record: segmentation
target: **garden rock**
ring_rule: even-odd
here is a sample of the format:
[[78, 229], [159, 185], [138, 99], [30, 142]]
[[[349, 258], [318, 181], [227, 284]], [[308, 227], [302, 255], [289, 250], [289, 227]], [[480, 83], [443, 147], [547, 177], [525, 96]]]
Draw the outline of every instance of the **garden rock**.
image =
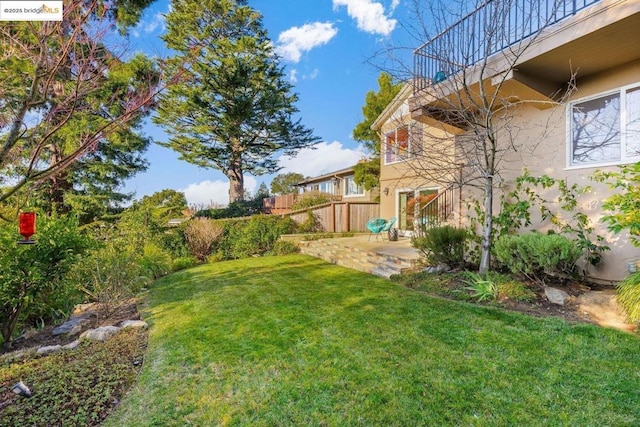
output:
[[436, 266], [431, 266], [424, 269], [424, 272], [429, 273], [438, 273], [448, 271], [452, 269], [446, 264], [440, 264]]
[[64, 334], [72, 335], [76, 335], [82, 331], [82, 327], [90, 322], [90, 314], [86, 313], [80, 316], [73, 316], [68, 320], [61, 325], [57, 327], [52, 331], [52, 335], [56, 336]]
[[72, 350], [76, 348], [77, 348], [80, 343], [80, 341], [78, 340], [76, 340], [72, 342], [63, 346], [62, 347], [63, 350]]
[[130, 328], [140, 328], [144, 329], [148, 328], [148, 324], [144, 321], [140, 320], [126, 320], [121, 322], [116, 326], [118, 326], [123, 329]]
[[562, 290], [556, 288], [550, 287], [545, 287], [545, 295], [551, 303], [559, 305], [564, 306], [566, 302], [570, 297], [568, 293]]
[[51, 346], [46, 346], [38, 348], [36, 352], [37, 355], [44, 355], [54, 353], [59, 351], [63, 348], [62, 347], [61, 345], [55, 345]]
[[119, 331], [121, 328], [114, 326], [105, 326], [94, 329], [91, 329], [86, 331], [80, 335], [81, 340], [83, 338], [90, 340], [97, 341], [104, 341]]

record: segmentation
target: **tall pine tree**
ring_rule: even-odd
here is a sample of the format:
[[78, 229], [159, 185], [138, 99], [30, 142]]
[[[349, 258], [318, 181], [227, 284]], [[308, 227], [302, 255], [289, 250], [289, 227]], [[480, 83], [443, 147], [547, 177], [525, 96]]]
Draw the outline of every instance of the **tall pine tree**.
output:
[[261, 15], [242, 0], [177, 0], [167, 18], [167, 32], [164, 39], [168, 47], [178, 53], [166, 63], [168, 74], [177, 81], [161, 96], [156, 122], [164, 127], [170, 135], [169, 141], [164, 144], [180, 153], [182, 159], [202, 167], [209, 167], [221, 170], [230, 181], [229, 202], [244, 200], [244, 174], [261, 175], [279, 170], [274, 154], [278, 153], [293, 154], [298, 150], [318, 142], [312, 131], [295, 119], [297, 95], [293, 93], [261, 21]]

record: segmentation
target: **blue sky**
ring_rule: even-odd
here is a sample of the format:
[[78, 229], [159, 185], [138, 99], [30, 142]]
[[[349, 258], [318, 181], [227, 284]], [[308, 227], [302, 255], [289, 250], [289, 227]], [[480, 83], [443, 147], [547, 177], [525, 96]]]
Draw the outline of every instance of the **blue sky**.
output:
[[[380, 70], [368, 63], [368, 59], [383, 50], [386, 45], [397, 42], [402, 31], [398, 16], [403, 12], [400, 0], [251, 0], [250, 5], [262, 13], [264, 24], [286, 69], [286, 74], [300, 98], [297, 104], [303, 124], [312, 129], [322, 142], [313, 150], [303, 150], [294, 159], [277, 155], [284, 172], [298, 172], [308, 176], [315, 176], [352, 165], [366, 153], [351, 137], [352, 129], [363, 119], [361, 110], [367, 91], [377, 89], [377, 80]], [[151, 167], [126, 183], [125, 190], [134, 192], [137, 198], [168, 188], [185, 192], [189, 203], [200, 205], [214, 202], [226, 204], [228, 200], [228, 181], [220, 171], [213, 169], [202, 169], [178, 159], [177, 153], [154, 144], [146, 154]], [[139, 25], [131, 32], [130, 41], [133, 48], [154, 55], [165, 56], [165, 50], [159, 37], [164, 30], [164, 14], [168, 13], [170, 3], [165, 0], [157, 0], [145, 14]], [[245, 176], [245, 189], [252, 192], [263, 182], [269, 185], [273, 175], [255, 177]], [[156, 141], [166, 141], [167, 137], [162, 130], [150, 124], [144, 131]]]

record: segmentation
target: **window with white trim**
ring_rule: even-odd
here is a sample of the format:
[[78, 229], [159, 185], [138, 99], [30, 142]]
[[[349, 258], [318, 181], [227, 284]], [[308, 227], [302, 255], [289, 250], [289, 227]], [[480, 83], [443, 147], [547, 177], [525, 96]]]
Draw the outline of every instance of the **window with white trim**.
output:
[[353, 175], [349, 176], [344, 176], [344, 196], [363, 196], [365, 193], [364, 188], [356, 184]]
[[397, 162], [404, 160], [410, 157], [409, 144], [409, 126], [403, 126], [393, 130], [385, 135], [385, 164]]
[[584, 166], [626, 163], [640, 160], [640, 84], [633, 86], [626, 86], [614, 92], [575, 102], [569, 105], [570, 130], [569, 135], [569, 166]]

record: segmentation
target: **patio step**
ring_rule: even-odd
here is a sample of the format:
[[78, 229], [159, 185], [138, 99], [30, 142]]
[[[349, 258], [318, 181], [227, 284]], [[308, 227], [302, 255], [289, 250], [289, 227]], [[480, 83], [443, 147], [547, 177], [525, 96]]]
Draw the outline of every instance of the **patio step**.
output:
[[[331, 263], [388, 278], [394, 274], [400, 274], [404, 271], [414, 269], [419, 261], [419, 257], [416, 251], [405, 243], [391, 242], [370, 242], [365, 238], [337, 238], [333, 239], [323, 239], [312, 241], [300, 242], [301, 253], [323, 259]], [[401, 243], [404, 247], [398, 247]]]

